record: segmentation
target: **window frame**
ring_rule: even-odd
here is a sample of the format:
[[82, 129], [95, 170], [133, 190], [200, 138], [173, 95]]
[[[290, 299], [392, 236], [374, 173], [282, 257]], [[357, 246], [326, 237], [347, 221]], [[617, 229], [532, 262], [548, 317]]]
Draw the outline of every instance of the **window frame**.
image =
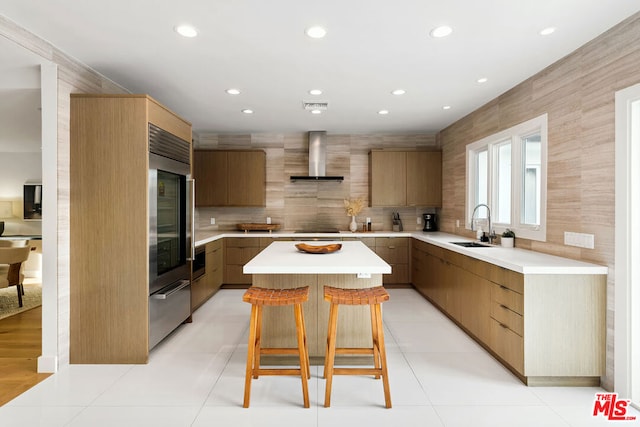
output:
[[[497, 218], [497, 214], [498, 162], [498, 148], [506, 142], [511, 141], [511, 210], [509, 223], [491, 223], [496, 234], [500, 234], [507, 228], [513, 230], [518, 237], [540, 241], [546, 241], [547, 172], [548, 118], [546, 113], [539, 116], [469, 144], [466, 147], [466, 189], [465, 228], [471, 230], [471, 217], [473, 210], [477, 204], [476, 195], [479, 182], [477, 178], [477, 154], [486, 150], [488, 154], [487, 187], [487, 205], [491, 208], [492, 219]], [[540, 225], [534, 225], [523, 224], [521, 216], [525, 167], [524, 162], [523, 141], [530, 135], [540, 134], [540, 215]], [[478, 209], [475, 219], [486, 218], [486, 209]]]

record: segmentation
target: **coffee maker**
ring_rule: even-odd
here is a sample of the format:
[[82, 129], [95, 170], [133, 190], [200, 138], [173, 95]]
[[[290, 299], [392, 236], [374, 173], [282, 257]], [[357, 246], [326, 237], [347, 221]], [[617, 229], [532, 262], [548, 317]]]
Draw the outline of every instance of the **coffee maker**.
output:
[[426, 232], [436, 231], [438, 230], [437, 223], [437, 214], [431, 213], [424, 213], [423, 216], [423, 220], [424, 226], [423, 231]]

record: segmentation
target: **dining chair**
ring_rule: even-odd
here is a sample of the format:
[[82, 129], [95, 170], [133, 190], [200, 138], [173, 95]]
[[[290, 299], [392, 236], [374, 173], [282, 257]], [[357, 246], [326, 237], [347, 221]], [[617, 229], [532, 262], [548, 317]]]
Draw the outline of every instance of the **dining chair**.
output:
[[19, 307], [23, 306], [22, 297], [24, 293], [23, 283], [24, 275], [21, 271], [23, 263], [28, 259], [31, 248], [27, 246], [21, 247], [0, 247], [0, 288], [4, 288], [10, 286], [16, 286]]

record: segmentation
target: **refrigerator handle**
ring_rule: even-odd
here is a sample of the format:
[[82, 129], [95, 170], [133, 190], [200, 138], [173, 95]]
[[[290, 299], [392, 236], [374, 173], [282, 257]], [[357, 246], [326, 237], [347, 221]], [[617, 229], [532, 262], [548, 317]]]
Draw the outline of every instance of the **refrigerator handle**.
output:
[[189, 245], [190, 257], [189, 261], [193, 261], [195, 258], [195, 184], [196, 186], [195, 179], [188, 179], [189, 187], [190, 199], [189, 204], [190, 214], [190, 234]]

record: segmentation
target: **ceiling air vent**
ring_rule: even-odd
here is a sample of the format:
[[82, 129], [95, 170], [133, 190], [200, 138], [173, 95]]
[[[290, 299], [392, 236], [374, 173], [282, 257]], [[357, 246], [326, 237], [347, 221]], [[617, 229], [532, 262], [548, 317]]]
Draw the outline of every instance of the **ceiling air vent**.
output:
[[303, 101], [303, 106], [304, 110], [308, 111], [317, 110], [324, 111], [328, 110], [328, 102], [307, 102]]

